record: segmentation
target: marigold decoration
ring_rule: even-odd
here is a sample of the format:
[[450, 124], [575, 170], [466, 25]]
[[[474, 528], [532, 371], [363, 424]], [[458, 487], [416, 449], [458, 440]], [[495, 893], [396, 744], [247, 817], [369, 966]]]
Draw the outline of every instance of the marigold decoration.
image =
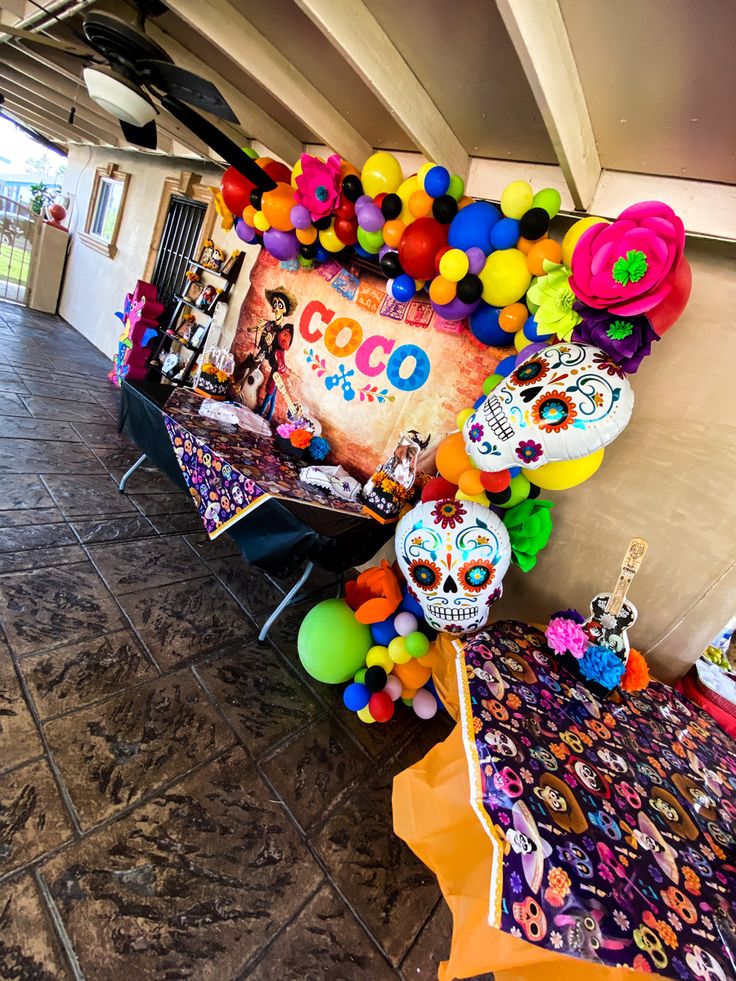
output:
[[303, 154], [301, 158], [301, 173], [296, 178], [297, 195], [295, 195], [296, 201], [308, 210], [313, 221], [327, 216], [338, 207], [340, 199], [340, 173], [341, 161], [339, 156], [331, 155], [325, 163], [315, 156]]
[[598, 684], [605, 689], [613, 689], [619, 682], [624, 671], [624, 664], [617, 654], [607, 647], [596, 645], [589, 645], [579, 662], [580, 672], [587, 680]]
[[309, 447], [312, 439], [312, 434], [306, 430], [302, 429], [296, 429], [290, 435], [289, 439], [292, 446], [299, 449], [305, 449]]
[[583, 658], [588, 639], [581, 626], [573, 621], [562, 617], [558, 617], [550, 620], [545, 633], [548, 645], [556, 654], [561, 655], [567, 653], [578, 659]]
[[558, 866], [553, 866], [548, 873], [548, 880], [549, 886], [562, 896], [563, 900], [567, 896], [570, 891], [572, 883], [568, 874], [564, 869]]
[[645, 689], [649, 683], [650, 679], [649, 669], [646, 660], [638, 650], [631, 648], [629, 654], [624, 673], [620, 682], [621, 686], [624, 690], [633, 692]]
[[624, 318], [617, 314], [587, 306], [578, 302], [574, 307], [583, 319], [575, 328], [572, 337], [573, 341], [593, 344], [600, 348], [625, 372], [629, 374], [636, 373], [643, 359], [651, 353], [651, 344], [659, 339], [648, 318], [644, 315]]
[[555, 334], [562, 340], [569, 340], [575, 327], [580, 321], [581, 317], [573, 307], [577, 297], [570, 285], [570, 270], [563, 265], [545, 260], [543, 264], [546, 275], [539, 277], [536, 283], [531, 286], [527, 294], [528, 299], [538, 307], [534, 315], [539, 335]]
[[539, 499], [531, 500], [527, 499], [504, 512], [503, 521], [509, 535], [514, 560], [524, 572], [528, 572], [536, 565], [538, 553], [547, 545], [553, 526], [550, 510], [555, 505], [551, 501]]

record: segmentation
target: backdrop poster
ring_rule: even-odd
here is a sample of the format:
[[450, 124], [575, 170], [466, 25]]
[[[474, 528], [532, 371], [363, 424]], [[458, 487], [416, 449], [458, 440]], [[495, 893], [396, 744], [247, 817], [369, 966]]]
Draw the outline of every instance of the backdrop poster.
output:
[[470, 333], [465, 322], [451, 323], [436, 315], [428, 301], [417, 298], [402, 304], [386, 294], [384, 278], [356, 266], [345, 267], [333, 259], [307, 272], [294, 263], [279, 262], [263, 250], [251, 273], [251, 286], [243, 302], [232, 349], [237, 365], [245, 366], [244, 400], [274, 423], [285, 421], [287, 406], [281, 390], [270, 378], [276, 371], [290, 398], [299, 402], [318, 419], [334, 451], [329, 462], [340, 463], [361, 480], [367, 479], [391, 454], [402, 433], [413, 430], [423, 439], [431, 436], [432, 444], [456, 428], [456, 415], [461, 408], [469, 406], [480, 396], [484, 379], [507, 352], [479, 344]]

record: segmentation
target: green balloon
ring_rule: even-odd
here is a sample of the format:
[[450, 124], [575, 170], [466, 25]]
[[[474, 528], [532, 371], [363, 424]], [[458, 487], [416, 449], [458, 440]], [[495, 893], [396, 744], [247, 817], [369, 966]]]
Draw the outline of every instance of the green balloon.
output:
[[383, 235], [382, 231], [369, 232], [359, 227], [357, 231], [357, 238], [360, 245], [368, 252], [374, 254], [379, 252], [384, 243]]
[[425, 635], [418, 631], [414, 631], [406, 636], [405, 641], [406, 649], [410, 656], [418, 658], [424, 656], [428, 652], [430, 644], [428, 639]]
[[561, 197], [560, 192], [553, 188], [546, 188], [539, 191], [534, 195], [533, 202], [533, 207], [543, 208], [549, 214], [550, 218], [554, 218], [560, 210], [561, 202]]
[[343, 599], [327, 599], [312, 608], [302, 622], [298, 636], [298, 651], [301, 662], [308, 674], [320, 682], [328, 684], [339, 684], [352, 679], [355, 672], [364, 666], [366, 655], [373, 643], [369, 626], [357, 622], [353, 612]]
[[490, 395], [491, 391], [502, 381], [504, 380], [504, 377], [495, 373], [485, 378], [483, 385], [483, 394], [486, 396]]
[[241, 148], [244, 153], [252, 159], [259, 159], [259, 153], [249, 146], [245, 146]]
[[450, 178], [449, 186], [446, 193], [458, 201], [464, 194], [465, 188], [465, 184], [463, 180], [459, 175], [453, 174]]
[[509, 485], [511, 493], [509, 500], [499, 505], [502, 509], [508, 509], [518, 504], [527, 499], [530, 491], [530, 483], [523, 473], [512, 478]]

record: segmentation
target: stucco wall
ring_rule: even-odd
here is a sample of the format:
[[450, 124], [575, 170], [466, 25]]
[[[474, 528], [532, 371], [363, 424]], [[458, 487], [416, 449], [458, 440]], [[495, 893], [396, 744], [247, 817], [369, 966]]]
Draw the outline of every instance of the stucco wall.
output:
[[[204, 166], [192, 159], [176, 159], [109, 149], [77, 146], [71, 148], [63, 189], [76, 196], [76, 210], [72, 217], [71, 230], [83, 229], [96, 169], [113, 162], [123, 171], [131, 175], [126, 202], [117, 242], [117, 254], [111, 259], [86, 245], [73, 234], [59, 310], [62, 316], [110, 358], [116, 349], [121, 324], [113, 315], [122, 308], [124, 296], [143, 275], [165, 178], [178, 177], [182, 171], [193, 171], [201, 175], [203, 184], [218, 184], [222, 171]], [[225, 340], [234, 333], [239, 309], [249, 283], [249, 271], [258, 250], [245, 248], [233, 231], [226, 233], [217, 228], [214, 234], [216, 243], [228, 251], [241, 248], [245, 251], [246, 259], [231, 297], [223, 332]]]

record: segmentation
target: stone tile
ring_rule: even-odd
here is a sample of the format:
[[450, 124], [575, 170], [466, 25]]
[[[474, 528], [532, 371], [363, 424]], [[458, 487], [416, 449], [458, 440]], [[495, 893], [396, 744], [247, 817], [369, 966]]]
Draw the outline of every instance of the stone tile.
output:
[[67, 981], [73, 976], [69, 973], [62, 951], [35, 883], [29, 874], [0, 888], [0, 978], [22, 981]]
[[46, 852], [57, 847], [72, 837], [70, 822], [62, 803], [50, 769], [46, 760], [39, 760], [20, 767], [0, 776], [0, 877], [30, 863]]
[[307, 831], [316, 823], [321, 823], [336, 802], [349, 793], [356, 780], [366, 772], [368, 761], [345, 733], [330, 718], [320, 718], [274, 754], [263, 766], [263, 770], [301, 827]]
[[52, 506], [54, 502], [40, 478], [36, 476], [14, 475], [1, 475], [0, 480], [0, 505], [3, 511], [7, 510], [36, 508]]
[[12, 553], [0, 554], [0, 574], [30, 570], [43, 569], [73, 564], [86, 561], [86, 555], [79, 545], [56, 547], [38, 548]]
[[25, 383], [29, 392], [35, 396], [79, 402], [91, 403], [95, 404], [97, 400], [84, 386], [79, 384], [79, 379], [70, 380], [69, 384], [49, 381], [49, 380], [28, 375], [25, 379]]
[[43, 754], [43, 747], [34, 721], [21, 689], [7, 645], [0, 640], [0, 772], [11, 768]]
[[47, 739], [79, 816], [82, 827], [87, 829], [139, 800], [147, 794], [232, 745], [233, 737], [206, 695], [188, 671], [163, 679], [156, 679], [106, 701], [45, 723]]
[[21, 655], [110, 632], [122, 625], [122, 618], [117, 607], [92, 566], [88, 562], [55, 568], [53, 575], [46, 570], [41, 570], [8, 574], [0, 578], [0, 621], [15, 652]]
[[106, 474], [70, 477], [62, 476], [50, 476], [46, 478], [47, 486], [65, 517], [84, 517], [135, 512], [135, 508], [126, 495], [119, 492], [116, 483]]
[[197, 512], [193, 510], [187, 513], [178, 513], [170, 514], [150, 515], [149, 520], [158, 533], [162, 535], [191, 533], [202, 529], [203, 525], [202, 520]]
[[440, 962], [449, 958], [452, 930], [452, 913], [442, 898], [401, 964], [401, 976], [407, 981], [437, 979]]
[[15, 371], [8, 369], [4, 369], [0, 371], [0, 390], [6, 393], [17, 393], [21, 394], [30, 392], [24, 382]]
[[120, 602], [151, 653], [161, 668], [167, 670], [193, 659], [235, 643], [252, 641], [254, 634], [253, 627], [237, 605], [214, 578], [208, 577], [179, 584], [160, 586], [126, 594], [120, 597]]
[[31, 413], [24, 403], [19, 395], [11, 392], [4, 391], [0, 391], [0, 416], [22, 416], [29, 417]]
[[103, 422], [99, 421], [94, 423], [75, 421], [73, 427], [84, 441], [91, 447], [108, 447], [125, 448], [135, 444], [126, 436], [118, 432], [116, 422], [111, 418]]
[[157, 675], [132, 632], [120, 630], [104, 636], [58, 648], [48, 653], [27, 656], [19, 661], [30, 694], [42, 719], [78, 708], [122, 691]]
[[269, 648], [255, 642], [198, 668], [198, 672], [233, 726], [239, 737], [254, 756], [259, 757], [275, 744], [319, 714], [321, 708], [310, 693], [284, 665], [278, 655]]
[[63, 522], [63, 517], [57, 507], [21, 509], [12, 510], [0, 510], [0, 529], [13, 529], [46, 524], [57, 524]]
[[207, 563], [217, 559], [233, 556], [240, 556], [241, 554], [237, 546], [227, 533], [223, 533], [213, 540], [209, 539], [206, 533], [203, 531], [198, 534], [185, 535], [184, 539], [192, 550]]
[[392, 832], [391, 779], [389, 775], [374, 777], [361, 785], [360, 793], [351, 795], [344, 804], [333, 813], [315, 840], [314, 845], [327, 866], [336, 884], [395, 965], [403, 958], [436, 902], [440, 893], [434, 876]]
[[[154, 466], [144, 464], [134, 472], [126, 485], [126, 492], [132, 499], [137, 495], [151, 495], [176, 494], [181, 496], [186, 504], [190, 498], [186, 487], [177, 485]], [[122, 467], [108, 466], [108, 471], [118, 484], [130, 466]]]
[[[121, 977], [224, 981], [238, 976], [244, 963], [298, 910], [321, 880], [321, 873], [279, 805], [275, 803], [241, 750], [196, 771], [157, 798], [134, 810], [130, 815], [52, 859], [42, 870], [79, 958], [84, 975], [97, 981], [120, 981]], [[278, 979], [287, 976], [277, 969]]]
[[0, 539], [0, 553], [13, 552], [17, 550], [34, 549], [51, 546], [77, 544], [77, 540], [74, 534], [67, 524], [63, 523], [50, 523], [30, 524], [10, 529], [6, 529]]
[[161, 493], [149, 494], [138, 491], [138, 487], [133, 486], [128, 495], [144, 515], [150, 518], [161, 515], [184, 514], [191, 514], [198, 515], [191, 497], [186, 491], [169, 489], [169, 493]]
[[112, 591], [117, 595], [174, 583], [180, 583], [206, 575], [208, 569], [192, 552], [185, 542], [175, 536], [143, 541], [94, 546], [89, 549], [89, 555]]
[[39, 440], [13, 439], [0, 438], [0, 475], [9, 474], [39, 474], [88, 474], [104, 472], [102, 465], [89, 448], [82, 444]]
[[256, 620], [263, 621], [283, 599], [283, 594], [264, 572], [248, 564], [241, 554], [235, 556], [209, 560], [208, 564], [214, 573]]
[[151, 537], [157, 534], [154, 528], [146, 518], [139, 514], [128, 514], [113, 518], [103, 518], [86, 520], [82, 519], [71, 520], [71, 525], [83, 544], [122, 541]]
[[3, 437], [11, 439], [30, 439], [81, 443], [80, 438], [69, 422], [37, 419], [30, 416], [26, 418], [20, 417], [2, 417], [1, 427]]
[[33, 416], [40, 419], [46, 419], [89, 422], [98, 422], [100, 418], [110, 417], [114, 421], [113, 417], [107, 409], [95, 402], [77, 401], [32, 395], [24, 397], [25, 404]]
[[[100, 446], [94, 447], [95, 454], [109, 471], [115, 469], [122, 474], [130, 468], [141, 456], [141, 449], [126, 438], [126, 445]], [[137, 473], [146, 466], [144, 464]]]
[[244, 975], [251, 981], [273, 981], [276, 970], [280, 978], [304, 981], [322, 981], [326, 978], [337, 981], [385, 981], [396, 977], [395, 973], [339, 898], [328, 885], [324, 885], [268, 949], [263, 960]]

